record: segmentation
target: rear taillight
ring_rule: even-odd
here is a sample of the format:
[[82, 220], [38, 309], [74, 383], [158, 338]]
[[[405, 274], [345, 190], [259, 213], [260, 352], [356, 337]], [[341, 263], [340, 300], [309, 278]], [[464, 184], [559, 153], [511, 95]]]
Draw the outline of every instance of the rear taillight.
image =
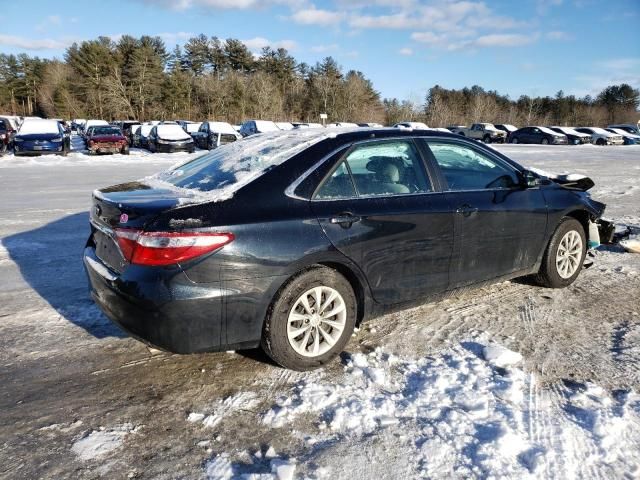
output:
[[189, 260], [218, 249], [234, 240], [234, 235], [229, 233], [181, 232], [145, 232], [133, 229], [116, 229], [116, 234], [119, 246], [125, 259], [134, 264], [153, 266], [166, 266]]

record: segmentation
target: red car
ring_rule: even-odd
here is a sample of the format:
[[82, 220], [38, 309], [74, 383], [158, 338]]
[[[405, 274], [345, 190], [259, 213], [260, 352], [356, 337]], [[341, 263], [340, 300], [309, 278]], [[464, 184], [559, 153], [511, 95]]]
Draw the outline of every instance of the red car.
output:
[[127, 139], [123, 134], [120, 128], [113, 126], [96, 126], [91, 128], [87, 137], [87, 147], [90, 154], [99, 153], [119, 153], [127, 155], [129, 154], [129, 144]]

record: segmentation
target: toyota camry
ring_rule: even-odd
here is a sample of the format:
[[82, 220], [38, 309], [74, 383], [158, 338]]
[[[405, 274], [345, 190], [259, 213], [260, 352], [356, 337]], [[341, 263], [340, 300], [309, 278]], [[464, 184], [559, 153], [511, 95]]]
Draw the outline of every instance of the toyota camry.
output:
[[463, 288], [527, 275], [544, 287], [566, 287], [577, 279], [590, 244], [598, 244], [597, 222], [606, 207], [585, 192], [594, 184], [589, 178], [573, 175], [554, 177], [527, 170], [496, 150], [457, 135], [421, 129], [302, 129], [256, 135], [227, 145], [150, 178], [95, 190], [90, 218], [91, 232], [83, 256], [93, 298], [112, 321], [143, 342], [168, 351], [186, 353], [262, 347], [280, 366], [301, 370], [316, 368], [336, 356], [345, 346], [355, 326], [368, 318], [417, 304]]

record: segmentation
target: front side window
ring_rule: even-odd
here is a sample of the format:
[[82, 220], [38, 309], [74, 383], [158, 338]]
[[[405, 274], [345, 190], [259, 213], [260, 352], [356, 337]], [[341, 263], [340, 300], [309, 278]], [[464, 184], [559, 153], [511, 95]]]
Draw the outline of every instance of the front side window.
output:
[[510, 167], [501, 163], [466, 146], [450, 143], [428, 142], [429, 147], [447, 182], [449, 190], [453, 191], [512, 188], [519, 184], [518, 176]]
[[394, 141], [375, 142], [358, 146], [351, 151], [334, 172], [325, 182], [318, 191], [316, 198], [326, 199], [347, 198], [356, 196], [383, 196], [419, 193], [431, 191], [431, 186], [424, 172], [419, 155], [412, 141], [400, 140]]

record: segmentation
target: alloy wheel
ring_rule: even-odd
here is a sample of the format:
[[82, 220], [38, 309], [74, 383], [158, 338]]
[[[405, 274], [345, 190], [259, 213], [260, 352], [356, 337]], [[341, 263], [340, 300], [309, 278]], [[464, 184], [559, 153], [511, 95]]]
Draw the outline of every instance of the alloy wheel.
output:
[[346, 325], [347, 311], [345, 301], [338, 291], [326, 286], [318, 286], [308, 290], [301, 295], [294, 304], [289, 314], [287, 322], [287, 336], [290, 346], [299, 354], [306, 357], [316, 357], [325, 354], [336, 344], [342, 335]]
[[561, 238], [556, 255], [556, 268], [558, 273], [561, 278], [566, 279], [571, 278], [579, 268], [582, 257], [583, 249], [583, 243], [580, 234], [574, 230], [570, 230]]

